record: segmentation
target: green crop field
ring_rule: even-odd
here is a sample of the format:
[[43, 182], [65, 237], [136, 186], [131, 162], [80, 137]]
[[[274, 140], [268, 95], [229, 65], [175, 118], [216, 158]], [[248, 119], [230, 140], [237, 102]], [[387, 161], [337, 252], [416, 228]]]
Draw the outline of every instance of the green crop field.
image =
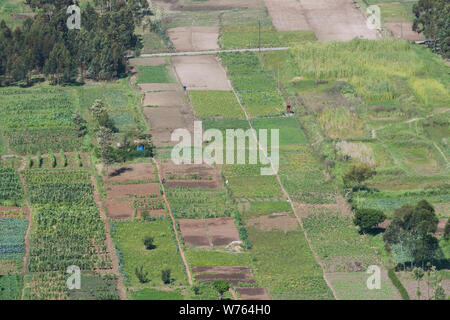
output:
[[[112, 235], [121, 259], [121, 269], [126, 278], [126, 284], [133, 287], [155, 287], [163, 285], [161, 278], [161, 271], [167, 269], [171, 269], [171, 276], [175, 284], [182, 285], [186, 284], [186, 274], [175, 241], [175, 236], [171, 228], [171, 221], [166, 219], [144, 222], [115, 222], [112, 226]], [[136, 269], [142, 267], [144, 272], [148, 272], [147, 282], [140, 283], [135, 273]], [[146, 236], [153, 237], [155, 248], [150, 250], [145, 249], [143, 241]]]
[[165, 66], [163, 65], [161, 66], [138, 66], [138, 74], [137, 83], [167, 83], [172, 82], [167, 70]]
[[233, 92], [229, 91], [217, 91], [211, 90], [199, 91], [195, 90], [189, 92], [189, 97], [191, 101], [194, 111], [196, 117], [202, 119], [214, 118], [223, 119], [235, 119], [244, 118], [245, 116]]

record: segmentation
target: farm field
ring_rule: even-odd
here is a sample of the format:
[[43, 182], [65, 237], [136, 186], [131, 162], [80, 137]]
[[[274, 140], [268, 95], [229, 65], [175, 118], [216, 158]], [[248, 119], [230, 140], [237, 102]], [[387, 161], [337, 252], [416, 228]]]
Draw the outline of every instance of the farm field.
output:
[[[396, 300], [419, 299], [412, 268], [423, 266], [426, 275], [420, 287], [424, 301], [429, 271], [441, 278], [445, 299], [449, 294], [450, 243], [447, 235], [450, 210], [450, 82], [448, 62], [415, 40], [423, 40], [423, 35], [412, 31], [414, 1], [398, 0], [229, 0], [151, 0], [147, 8], [115, 14], [131, 2], [91, 2], [94, 8], [89, 14], [127, 21], [103, 42], [85, 39], [94, 46], [74, 59], [76, 71], [71, 81], [62, 81], [70, 66], [55, 63], [73, 49], [68, 45], [71, 34], [64, 34], [61, 48], [36, 48], [49, 60], [27, 73], [25, 78], [11, 72], [30, 57], [36, 58], [33, 51], [4, 66], [8, 53], [0, 55], [0, 300]], [[212, 129], [223, 134], [223, 163], [176, 164], [172, 159], [175, 129], [184, 129], [201, 142], [204, 151], [214, 138], [194, 135], [194, 121], [201, 121], [203, 132]], [[0, 0], [0, 22], [4, 18], [9, 27], [27, 26], [25, 19], [34, 15], [22, 0]], [[381, 10], [382, 30], [371, 30], [366, 25], [366, 7], [377, 4]], [[382, 288], [370, 291], [367, 282], [371, 266], [379, 266]], [[68, 289], [69, 266], [80, 267], [81, 289]], [[226, 136], [228, 128], [247, 135], [242, 145], [234, 136], [232, 145]], [[279, 171], [272, 175], [262, 174], [270, 165], [266, 153]], [[138, 45], [122, 44], [127, 50], [115, 46], [122, 36]], [[222, 293], [214, 280], [222, 280], [231, 286]], [[256, 141], [250, 129], [255, 129], [259, 141], [267, 134], [267, 143]], [[83, 0], [78, 2], [83, 13], [89, 1]], [[84, 60], [96, 60], [85, 70]], [[423, 259], [438, 267], [436, 273]], [[196, 145], [182, 150], [199, 151]], [[0, 47], [7, 43], [2, 33]], [[124, 29], [133, 25], [134, 34]], [[52, 19], [45, 12], [40, 19]], [[112, 69], [98, 73], [95, 69]]]

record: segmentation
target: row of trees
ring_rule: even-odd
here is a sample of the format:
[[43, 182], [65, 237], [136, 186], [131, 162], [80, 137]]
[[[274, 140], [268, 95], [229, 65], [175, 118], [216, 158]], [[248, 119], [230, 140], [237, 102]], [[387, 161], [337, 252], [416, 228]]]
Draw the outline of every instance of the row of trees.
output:
[[144, 16], [149, 14], [147, 0], [123, 0], [97, 1], [103, 9], [97, 10], [89, 4], [81, 11], [81, 29], [68, 29], [67, 24], [68, 16], [66, 12], [69, 5], [76, 4], [73, 0], [26, 0], [27, 4], [34, 10], [35, 16], [24, 21], [22, 28], [11, 30], [4, 21], [0, 21], [0, 85], [8, 85], [24, 82], [30, 85], [33, 74], [44, 75], [54, 84], [59, 84], [75, 81], [79, 75], [82, 81], [86, 78], [98, 80], [106, 80], [118, 77], [127, 71], [127, 64], [126, 55], [132, 53], [138, 53], [142, 47], [142, 40], [134, 33], [136, 25], [140, 24]]
[[440, 52], [445, 58], [450, 58], [450, 2], [447, 0], [419, 0], [418, 3], [413, 6], [413, 11], [415, 18], [413, 25], [413, 30], [424, 34], [426, 38], [431, 40], [433, 49]]

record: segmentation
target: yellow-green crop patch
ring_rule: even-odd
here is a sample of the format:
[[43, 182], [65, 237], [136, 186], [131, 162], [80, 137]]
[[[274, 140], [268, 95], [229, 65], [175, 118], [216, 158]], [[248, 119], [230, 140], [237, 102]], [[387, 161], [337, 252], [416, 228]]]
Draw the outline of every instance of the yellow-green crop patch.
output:
[[246, 117], [236, 98], [232, 91], [206, 90], [193, 90], [188, 92], [196, 117], [202, 119], [214, 118], [225, 119], [242, 119]]

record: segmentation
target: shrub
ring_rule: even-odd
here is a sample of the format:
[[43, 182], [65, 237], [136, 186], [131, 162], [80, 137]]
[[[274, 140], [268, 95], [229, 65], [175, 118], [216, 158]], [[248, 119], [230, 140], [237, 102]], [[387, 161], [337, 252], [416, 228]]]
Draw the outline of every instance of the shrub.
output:
[[450, 240], [450, 219], [448, 219], [446, 225], [445, 224], [444, 235], [444, 239], [446, 240]]
[[155, 248], [154, 241], [153, 237], [147, 236], [143, 241], [145, 246], [147, 250], [151, 250]]
[[219, 295], [217, 300], [221, 300], [222, 298], [223, 293], [230, 289], [230, 285], [224, 280], [215, 280], [213, 283], [213, 287], [215, 288]]
[[353, 220], [354, 224], [358, 226], [362, 232], [365, 232], [373, 228], [377, 225], [382, 222], [386, 219], [386, 216], [382, 211], [374, 209], [359, 209], [355, 212], [355, 216]]
[[137, 277], [140, 283], [147, 283], [148, 281], [148, 277], [147, 279], [148, 273], [143, 271], [143, 266], [142, 266], [138, 269], [136, 266], [135, 271], [136, 277]]
[[404, 301], [405, 300], [410, 300], [410, 298], [407, 291], [400, 281], [396, 275], [393, 268], [388, 270], [388, 275], [394, 285], [399, 291]]
[[343, 178], [344, 184], [348, 186], [356, 184], [359, 188], [363, 182], [371, 177], [376, 174], [376, 171], [369, 165], [365, 163], [362, 163], [357, 165], [352, 165], [348, 171], [344, 174]]
[[53, 153], [52, 153], [49, 155], [50, 159], [51, 167], [54, 168], [56, 167], [56, 159]]
[[164, 269], [166, 270], [162, 270], [161, 274], [161, 278], [164, 284], [170, 284], [172, 282], [171, 275], [171, 270], [169, 269]]

